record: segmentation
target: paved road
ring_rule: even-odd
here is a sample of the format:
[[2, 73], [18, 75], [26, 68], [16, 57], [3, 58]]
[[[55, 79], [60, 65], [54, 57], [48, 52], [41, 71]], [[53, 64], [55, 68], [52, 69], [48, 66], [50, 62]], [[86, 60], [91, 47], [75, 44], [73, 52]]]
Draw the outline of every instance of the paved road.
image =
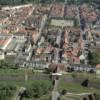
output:
[[59, 94], [57, 91], [53, 91], [52, 93], [52, 97], [51, 100], [58, 100]]

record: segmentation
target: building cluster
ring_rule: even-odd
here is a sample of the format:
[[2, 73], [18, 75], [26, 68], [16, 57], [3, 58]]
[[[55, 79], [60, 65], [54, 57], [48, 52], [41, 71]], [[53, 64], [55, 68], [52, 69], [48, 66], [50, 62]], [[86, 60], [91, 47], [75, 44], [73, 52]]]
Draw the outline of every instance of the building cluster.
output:
[[[50, 7], [46, 6], [47, 7], [37, 6], [36, 7], [31, 4], [29, 4], [27, 5], [18, 6], [12, 7], [3, 7], [1, 11], [0, 9], [0, 59], [6, 59], [6, 56], [14, 56], [15, 58], [13, 62], [18, 65], [23, 66], [31, 63], [35, 63], [33, 62], [38, 60], [36, 60], [38, 57], [38, 55], [36, 55], [37, 57], [34, 57], [33, 55], [34, 49], [33, 51], [34, 45], [35, 44], [36, 46], [36, 44], [41, 37], [41, 34], [45, 24], [48, 11], [50, 10]], [[38, 54], [39, 48], [35, 47], [37, 48], [37, 54]], [[47, 48], [48, 50], [48, 45]], [[46, 49], [45, 52], [47, 51]]]
[[51, 8], [51, 9], [50, 13], [51, 11], [50, 15], [51, 17], [56, 18], [64, 18], [62, 17], [69, 18], [75, 18], [77, 14], [77, 12], [76, 5], [69, 5], [61, 3], [57, 4], [53, 4]]
[[4, 59], [6, 55], [10, 52], [11, 53], [15, 56], [14, 62], [19, 65], [25, 67], [25, 66], [37, 68], [41, 69], [46, 68], [47, 68], [52, 65], [59, 66], [65, 66], [65, 69], [68, 65], [75, 64], [86, 64], [88, 63], [87, 54], [88, 56], [89, 46], [90, 45], [93, 47], [99, 47], [100, 45], [100, 29], [99, 31], [100, 23], [100, 11], [91, 6], [89, 6], [86, 4], [80, 5], [79, 7], [75, 5], [67, 5], [67, 3], [53, 3], [55, 4], [45, 5], [30, 5], [32, 4], [13, 7], [5, 7], [0, 10], [0, 56], [1, 54], [0, 59]]
[[86, 21], [90, 23], [91, 23], [97, 20], [97, 17], [99, 13], [99, 11], [94, 10], [94, 8], [90, 6], [86, 5], [82, 5], [80, 8], [80, 11], [81, 15], [85, 20]]
[[82, 26], [82, 30], [86, 25], [87, 29], [86, 27], [86, 32], [87, 34], [86, 35], [87, 39], [91, 46], [91, 47], [96, 48], [98, 48], [99, 50], [100, 46], [100, 10], [96, 8], [95, 9], [91, 6], [86, 5], [82, 5], [80, 8], [80, 15]]
[[19, 32], [25, 29], [23, 27], [22, 25], [25, 19], [27, 19], [28, 16], [30, 16], [34, 8], [33, 9], [32, 5], [30, 5], [28, 6], [23, 7], [25, 6], [14, 7], [4, 8], [0, 11], [0, 32], [1, 34], [5, 33], [8, 34], [12, 34], [16, 32]]

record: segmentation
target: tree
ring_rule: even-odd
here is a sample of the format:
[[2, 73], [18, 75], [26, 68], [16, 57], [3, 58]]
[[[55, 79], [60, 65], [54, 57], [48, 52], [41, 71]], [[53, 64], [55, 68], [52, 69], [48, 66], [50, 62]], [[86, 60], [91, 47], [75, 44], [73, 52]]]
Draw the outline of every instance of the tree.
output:
[[31, 87], [30, 86], [27, 90], [28, 97], [30, 97], [33, 98], [31, 97], [37, 98], [41, 96], [43, 92], [42, 87], [41, 88], [40, 84], [32, 84]]
[[80, 84], [84, 87], [88, 87], [89, 80], [87, 79], [86, 79]]
[[41, 81], [37, 81], [33, 83], [29, 86], [27, 86], [26, 91], [25, 95], [26, 93], [25, 97], [30, 98], [38, 98], [45, 94], [49, 91], [51, 90], [52, 86], [52, 84], [48, 81], [44, 82], [46, 81], [43, 81], [39, 82]]
[[40, 3], [44, 4], [45, 3], [49, 3], [53, 1], [51, 0], [0, 0], [0, 4], [3, 5], [15, 5], [28, 3]]
[[49, 68], [45, 68], [44, 73], [49, 74], [53, 71]]
[[63, 89], [65, 90], [62, 90], [61, 94], [64, 95], [67, 93], [67, 90]]

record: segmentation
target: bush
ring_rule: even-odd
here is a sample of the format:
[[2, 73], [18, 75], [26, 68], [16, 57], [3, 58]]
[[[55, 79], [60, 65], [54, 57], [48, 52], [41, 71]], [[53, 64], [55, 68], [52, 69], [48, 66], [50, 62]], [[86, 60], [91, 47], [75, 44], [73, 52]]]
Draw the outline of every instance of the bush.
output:
[[0, 4], [3, 5], [19, 5], [29, 3], [43, 3], [44, 4], [52, 2], [52, 0], [0, 0]]

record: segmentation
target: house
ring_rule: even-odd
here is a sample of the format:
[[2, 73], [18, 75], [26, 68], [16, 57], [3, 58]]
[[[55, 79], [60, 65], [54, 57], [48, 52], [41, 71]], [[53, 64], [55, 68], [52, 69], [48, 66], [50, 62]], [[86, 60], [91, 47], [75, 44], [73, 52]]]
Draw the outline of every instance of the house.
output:
[[100, 77], [100, 64], [97, 64], [96, 67], [96, 76], [99, 77]]

